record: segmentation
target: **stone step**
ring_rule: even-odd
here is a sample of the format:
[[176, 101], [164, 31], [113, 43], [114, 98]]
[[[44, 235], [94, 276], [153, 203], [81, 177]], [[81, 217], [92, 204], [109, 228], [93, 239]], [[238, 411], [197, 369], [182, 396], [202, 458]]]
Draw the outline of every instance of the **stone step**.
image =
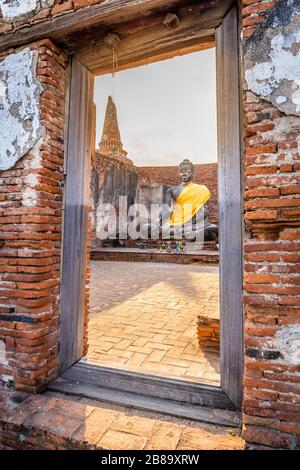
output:
[[178, 378], [170, 378], [139, 372], [118, 369], [88, 362], [81, 360], [75, 364], [61, 375], [61, 379], [82, 384], [89, 384], [97, 387], [132, 393], [138, 395], [182, 403], [197, 405], [204, 407], [235, 411], [235, 407], [228, 397], [219, 386], [214, 385], [207, 383], [198, 383], [186, 381]]
[[220, 426], [233, 427], [240, 427], [240, 413], [226, 410], [216, 409], [156, 398], [129, 392], [120, 391], [74, 381], [59, 379], [48, 387], [49, 390], [63, 393], [67, 395], [78, 396], [97, 400], [108, 403], [122, 405], [128, 407], [132, 407], [137, 410], [150, 411], [206, 423], [216, 424]]
[[90, 400], [48, 391], [43, 394], [29, 396], [7, 414], [3, 413], [0, 418], [0, 426], [2, 449], [29, 450], [94, 450], [242, 450], [245, 442], [239, 437], [239, 431], [228, 426], [227, 428], [193, 421], [181, 420], [177, 418], [139, 411], [133, 408], [118, 407], [104, 403], [99, 403], [99, 400]]

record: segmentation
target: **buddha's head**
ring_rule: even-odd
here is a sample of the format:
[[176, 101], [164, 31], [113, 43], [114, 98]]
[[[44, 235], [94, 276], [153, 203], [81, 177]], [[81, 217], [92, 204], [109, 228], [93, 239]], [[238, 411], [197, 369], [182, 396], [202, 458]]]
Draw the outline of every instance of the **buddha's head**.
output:
[[179, 165], [179, 174], [181, 179], [183, 183], [187, 183], [191, 181], [192, 181], [194, 173], [194, 166], [192, 162], [188, 159], [184, 159]]

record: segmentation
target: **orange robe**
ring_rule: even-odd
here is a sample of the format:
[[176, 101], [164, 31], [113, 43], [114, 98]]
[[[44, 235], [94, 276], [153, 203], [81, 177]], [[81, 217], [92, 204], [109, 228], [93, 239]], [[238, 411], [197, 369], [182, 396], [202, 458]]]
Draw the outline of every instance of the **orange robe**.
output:
[[176, 204], [174, 209], [170, 218], [170, 225], [173, 226], [182, 225], [190, 221], [211, 197], [211, 193], [205, 185], [200, 185], [190, 182], [184, 188], [176, 200]]

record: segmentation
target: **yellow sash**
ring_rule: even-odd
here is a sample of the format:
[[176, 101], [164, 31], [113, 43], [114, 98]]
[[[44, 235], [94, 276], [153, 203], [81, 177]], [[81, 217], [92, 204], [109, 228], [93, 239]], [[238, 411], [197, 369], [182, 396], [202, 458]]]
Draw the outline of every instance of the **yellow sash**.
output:
[[199, 185], [191, 182], [186, 185], [180, 194], [176, 201], [176, 205], [172, 214], [170, 218], [170, 225], [181, 225], [187, 223], [204, 205], [209, 199], [211, 195], [209, 189], [204, 185]]

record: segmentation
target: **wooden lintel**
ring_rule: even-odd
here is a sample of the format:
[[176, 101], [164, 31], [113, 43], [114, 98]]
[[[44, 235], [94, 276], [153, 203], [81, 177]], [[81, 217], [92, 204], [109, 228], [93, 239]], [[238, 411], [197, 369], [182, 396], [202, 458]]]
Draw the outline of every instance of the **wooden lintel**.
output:
[[[176, 51], [172, 48], [156, 55], [149, 54], [149, 55], [126, 64], [125, 60], [118, 69], [120, 71], [149, 64], [156, 62], [165, 60], [191, 53], [196, 52], [214, 47], [214, 36], [210, 36], [202, 42], [198, 42], [195, 44], [178, 49]], [[97, 68], [93, 73], [95, 75], [102, 75], [108, 73], [112, 73], [112, 68], [102, 69], [100, 66], [98, 70]]]
[[157, 40], [153, 39], [139, 48], [135, 41], [129, 38], [121, 43], [123, 47], [118, 53], [118, 67], [113, 70], [112, 61], [112, 52], [106, 48], [100, 46], [91, 48], [90, 50], [85, 50], [75, 55], [76, 59], [86, 66], [90, 72], [96, 75], [103, 75], [109, 73], [116, 72], [135, 67], [146, 65], [155, 62], [160, 61], [214, 47], [215, 43], [214, 30], [209, 30], [202, 36], [199, 34], [189, 40], [183, 41], [180, 36], [165, 43], [161, 43]]
[[[115, 72], [129, 68], [139, 66], [185, 54], [209, 48], [214, 46], [214, 40], [215, 30], [222, 20], [222, 12], [208, 10], [204, 12], [199, 9], [198, 11], [192, 10], [192, 12], [185, 11], [185, 15], [180, 15], [180, 22], [176, 28], [172, 29], [166, 29], [158, 17], [153, 18], [153, 23], [149, 22], [143, 27], [135, 22], [127, 24], [126, 27], [122, 25], [114, 29], [121, 38], [120, 46], [117, 51], [113, 52], [112, 48], [108, 46], [104, 38], [99, 39], [97, 44], [87, 46], [83, 48], [75, 55], [77, 60], [86, 66], [91, 73], [98, 75]], [[117, 61], [117, 68], [113, 69], [113, 62], [115, 67]]]
[[80, 36], [90, 32], [98, 30], [106, 31], [113, 26], [127, 23], [134, 20], [142, 20], [159, 12], [165, 12], [175, 8], [186, 8], [191, 11], [199, 9], [203, 11], [203, 13], [221, 11], [225, 14], [232, 0], [191, 0], [189, 1], [181, 0], [107, 0], [99, 4], [89, 7], [67, 13], [32, 24], [23, 26], [16, 30], [0, 36], [0, 51], [13, 47], [17, 47], [46, 38], [50, 39], [68, 50], [76, 48], [76, 43]]

